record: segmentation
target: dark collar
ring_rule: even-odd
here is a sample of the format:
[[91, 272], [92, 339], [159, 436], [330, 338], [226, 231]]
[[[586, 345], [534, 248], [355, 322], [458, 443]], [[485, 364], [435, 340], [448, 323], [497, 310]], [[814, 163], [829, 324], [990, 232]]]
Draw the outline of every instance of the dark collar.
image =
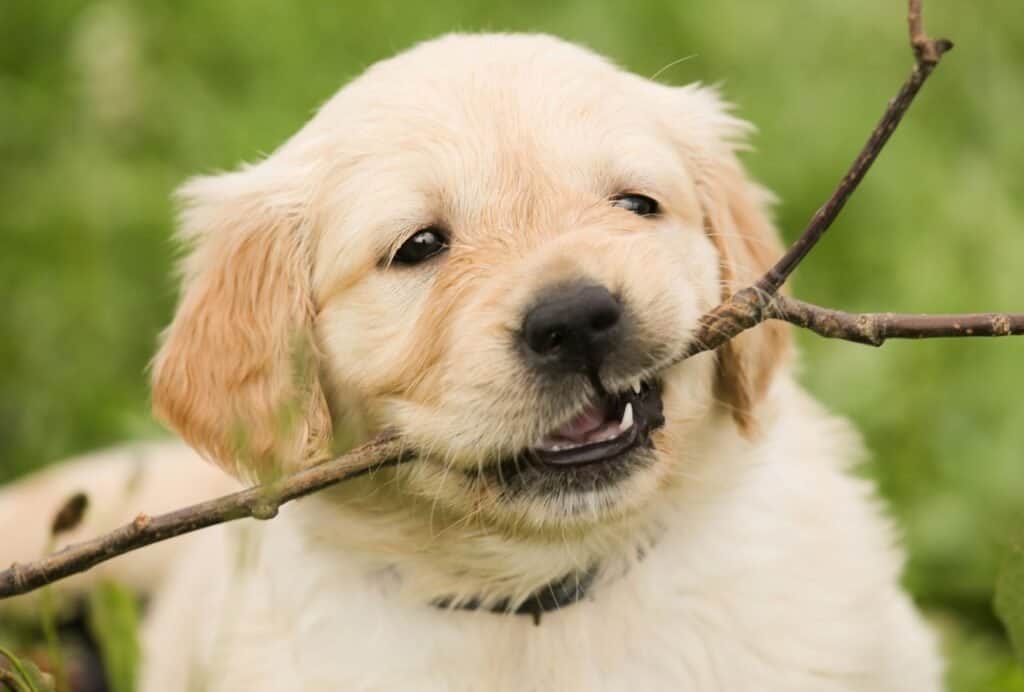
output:
[[535, 625], [540, 625], [541, 615], [575, 604], [586, 596], [595, 579], [597, 568], [593, 567], [583, 572], [572, 572], [540, 588], [515, 608], [511, 607], [510, 598], [503, 599], [486, 608], [482, 608], [480, 599], [471, 599], [452, 605], [452, 598], [444, 598], [434, 601], [433, 605], [440, 608], [476, 611], [483, 610], [491, 613], [504, 615], [511, 614], [532, 616]]

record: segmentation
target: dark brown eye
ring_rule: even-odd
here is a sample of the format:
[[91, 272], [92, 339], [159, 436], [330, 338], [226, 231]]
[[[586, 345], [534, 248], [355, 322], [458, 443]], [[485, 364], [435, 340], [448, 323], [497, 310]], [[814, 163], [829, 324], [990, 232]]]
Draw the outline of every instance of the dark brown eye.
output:
[[657, 201], [644, 195], [636, 194], [622, 194], [616, 196], [611, 199], [612, 205], [622, 208], [639, 216], [652, 216], [656, 215], [661, 211]]
[[404, 242], [393, 257], [392, 263], [400, 265], [416, 265], [447, 250], [449, 245], [446, 233], [439, 228], [429, 227], [417, 232]]

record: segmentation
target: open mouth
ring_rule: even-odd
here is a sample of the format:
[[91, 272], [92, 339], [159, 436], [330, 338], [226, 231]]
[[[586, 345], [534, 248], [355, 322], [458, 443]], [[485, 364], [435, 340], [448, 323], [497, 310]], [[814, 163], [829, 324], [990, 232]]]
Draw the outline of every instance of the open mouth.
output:
[[572, 420], [550, 432], [534, 447], [526, 453], [535, 460], [553, 467], [575, 467], [613, 460], [640, 445], [649, 443], [650, 432], [664, 424], [660, 385], [656, 382], [638, 382], [624, 392], [613, 394], [603, 393]]
[[537, 495], [592, 491], [618, 483], [631, 475], [636, 468], [653, 462], [651, 433], [664, 424], [660, 381], [637, 382], [625, 391], [617, 393], [602, 392], [582, 411], [571, 420], [547, 433], [535, 446], [486, 469], [486, 474], [512, 496], [522, 493]]

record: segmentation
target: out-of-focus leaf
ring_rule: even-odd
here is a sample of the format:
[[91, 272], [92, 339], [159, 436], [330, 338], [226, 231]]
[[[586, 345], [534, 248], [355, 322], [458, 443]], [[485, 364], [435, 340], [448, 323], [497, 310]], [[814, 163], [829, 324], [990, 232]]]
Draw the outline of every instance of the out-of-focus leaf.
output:
[[10, 662], [10, 671], [14, 679], [21, 684], [21, 688], [32, 692], [55, 692], [55, 686], [52, 676], [42, 672], [30, 661], [17, 658], [10, 652], [0, 647], [0, 654]]
[[55, 692], [56, 689], [53, 676], [43, 672], [31, 661], [22, 660], [21, 662], [24, 679], [30, 690], [41, 692]]
[[997, 585], [995, 596], [995, 610], [1006, 627], [1018, 657], [1024, 660], [1024, 531], [1012, 540], [1005, 558]]
[[139, 608], [137, 597], [123, 586], [110, 582], [101, 583], [89, 596], [89, 628], [98, 645], [110, 687], [112, 692], [134, 692], [136, 684], [140, 655], [138, 636]]
[[42, 588], [40, 606], [40, 622], [45, 638], [50, 659], [50, 667], [54, 680], [54, 687], [64, 692], [68, 688], [64, 658], [64, 654], [60, 641], [57, 629], [57, 621], [55, 599], [55, 593], [51, 584]]

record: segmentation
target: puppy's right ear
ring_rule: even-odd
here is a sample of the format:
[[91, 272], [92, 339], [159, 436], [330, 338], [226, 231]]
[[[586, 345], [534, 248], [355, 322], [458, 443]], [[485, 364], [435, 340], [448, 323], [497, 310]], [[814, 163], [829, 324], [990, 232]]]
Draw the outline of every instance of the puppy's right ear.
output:
[[295, 179], [276, 173], [267, 162], [237, 172], [191, 180], [178, 193], [184, 205], [180, 235], [191, 249], [182, 266], [183, 290], [176, 313], [152, 366], [153, 405], [155, 413], [195, 448], [235, 475], [256, 478], [299, 468], [327, 451], [331, 434], [330, 415], [320, 383], [313, 329], [315, 310], [310, 288], [313, 237], [304, 201], [286, 190], [296, 188]]

